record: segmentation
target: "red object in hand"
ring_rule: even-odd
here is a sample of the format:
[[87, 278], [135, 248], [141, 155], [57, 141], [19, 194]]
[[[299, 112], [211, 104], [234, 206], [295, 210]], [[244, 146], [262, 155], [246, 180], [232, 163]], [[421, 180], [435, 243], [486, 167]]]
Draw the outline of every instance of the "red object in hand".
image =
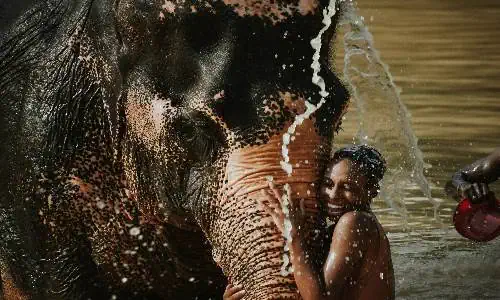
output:
[[474, 205], [469, 199], [463, 199], [456, 208], [453, 220], [456, 230], [463, 236], [474, 241], [485, 242], [492, 240], [500, 235], [500, 200], [495, 200], [493, 197], [492, 201], [485, 201]]

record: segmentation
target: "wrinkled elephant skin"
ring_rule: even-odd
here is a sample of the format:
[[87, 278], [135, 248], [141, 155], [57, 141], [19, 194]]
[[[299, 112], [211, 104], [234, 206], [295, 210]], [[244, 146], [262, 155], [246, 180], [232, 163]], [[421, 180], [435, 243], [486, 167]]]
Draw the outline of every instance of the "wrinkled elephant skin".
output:
[[[309, 221], [309, 229], [320, 229], [316, 191], [320, 174], [329, 156], [333, 137], [347, 104], [347, 91], [331, 71], [329, 41], [334, 35], [334, 26], [324, 34], [320, 62], [329, 97], [318, 111], [298, 127], [288, 149], [293, 171], [290, 177], [281, 167], [283, 135], [297, 116], [305, 111], [305, 100], [316, 103], [320, 100], [319, 88], [311, 82], [313, 49], [309, 43], [322, 28], [322, 10], [328, 3], [315, 0], [281, 1], [164, 1], [156, 0], [84, 1], [50, 0], [31, 9], [2, 43], [0, 50], [0, 95], [2, 99], [2, 124], [13, 133], [2, 138], [7, 147], [1, 149], [7, 172], [18, 175], [1, 180], [2, 188], [12, 192], [2, 194], [2, 232], [3, 237], [2, 278], [12, 278], [12, 288], [32, 299], [207, 299], [220, 297], [228, 276], [234, 284], [242, 284], [247, 292], [246, 299], [286, 299], [298, 297], [292, 275], [282, 276], [284, 240], [269, 218], [256, 204], [271, 175], [276, 184], [290, 183], [294, 202], [298, 200]], [[15, 258], [20, 255], [30, 258], [22, 263]]]

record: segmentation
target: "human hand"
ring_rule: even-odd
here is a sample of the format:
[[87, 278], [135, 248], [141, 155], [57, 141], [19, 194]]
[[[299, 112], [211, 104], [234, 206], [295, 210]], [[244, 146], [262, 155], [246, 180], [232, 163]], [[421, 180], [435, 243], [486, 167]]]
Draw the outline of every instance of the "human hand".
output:
[[223, 300], [236, 300], [243, 299], [244, 295], [245, 295], [245, 291], [241, 285], [236, 285], [228, 284], [223, 295]]
[[[279, 191], [276, 187], [273, 182], [268, 182], [269, 188], [267, 191], [261, 190], [262, 198], [258, 199], [258, 206], [271, 215], [274, 222], [282, 234], [285, 235], [285, 229], [284, 222], [286, 217], [282, 207], [283, 200], [281, 195]], [[299, 228], [303, 221], [301, 218], [302, 215], [299, 210], [296, 203], [292, 199], [288, 199], [288, 216], [291, 223], [291, 233], [293, 237], [297, 233], [296, 228]]]
[[476, 182], [474, 183], [467, 181], [464, 173], [460, 171], [454, 174], [452, 178], [451, 185], [455, 188], [456, 194], [460, 200], [465, 198], [469, 199], [473, 203], [478, 203], [484, 201], [488, 197], [490, 193], [489, 188], [487, 183]]
[[269, 190], [261, 190], [261, 194], [262, 198], [257, 199], [258, 206], [269, 214], [272, 218], [277, 227], [282, 234], [284, 233], [284, 222], [285, 216], [281, 207], [282, 199], [280, 194], [278, 190], [271, 181], [269, 184]]

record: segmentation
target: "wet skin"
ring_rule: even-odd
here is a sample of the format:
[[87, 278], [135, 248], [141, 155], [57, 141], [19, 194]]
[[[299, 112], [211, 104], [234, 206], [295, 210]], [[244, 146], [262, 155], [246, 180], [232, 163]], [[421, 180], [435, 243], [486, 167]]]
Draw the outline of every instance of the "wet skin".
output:
[[[320, 188], [321, 198], [327, 206], [327, 215], [334, 223], [329, 231], [331, 235], [328, 255], [321, 270], [316, 270], [312, 264], [304, 257], [317, 254], [304, 247], [303, 240], [299, 226], [303, 221], [303, 217], [298, 209], [292, 205], [293, 216], [291, 220], [293, 225], [292, 233], [293, 239], [290, 245], [292, 263], [294, 267], [294, 276], [301, 295], [303, 299], [394, 299], [394, 277], [388, 240], [381, 226], [369, 208], [371, 199], [376, 195], [376, 188], [372, 185], [368, 185], [366, 177], [357, 171], [357, 164], [347, 159], [343, 159], [330, 165], [327, 169]], [[274, 186], [269, 186], [272, 192], [268, 194], [267, 201], [262, 201], [261, 205], [270, 214], [278, 228], [283, 232], [283, 214], [280, 207], [280, 194]], [[238, 299], [240, 289], [232, 287], [227, 292], [226, 299]]]
[[452, 177], [452, 181], [448, 182], [445, 188], [450, 195], [460, 200], [466, 198], [470, 199], [473, 203], [477, 203], [493, 198], [493, 193], [489, 191], [488, 184], [492, 183], [500, 178], [500, 148], [496, 148], [492, 153], [485, 157], [478, 160], [456, 172]]

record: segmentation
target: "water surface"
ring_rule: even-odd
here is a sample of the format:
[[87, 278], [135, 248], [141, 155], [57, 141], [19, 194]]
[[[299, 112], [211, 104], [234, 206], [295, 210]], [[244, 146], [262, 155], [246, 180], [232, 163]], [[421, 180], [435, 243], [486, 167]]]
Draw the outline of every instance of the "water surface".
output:
[[[432, 205], [416, 186], [408, 186], [405, 201], [409, 216], [405, 219], [380, 200], [375, 202], [375, 210], [388, 233], [391, 243], [396, 279], [396, 294], [398, 299], [500, 299], [500, 238], [487, 244], [473, 243], [459, 236], [451, 226], [451, 219], [456, 203], [443, 194], [443, 185], [457, 169], [487, 154], [500, 145], [500, 34], [497, 30], [500, 25], [500, 2], [492, 0], [467, 1], [461, 0], [419, 1], [383, 0], [359, 0], [358, 5], [372, 34], [383, 61], [389, 65], [396, 84], [402, 89], [402, 100], [412, 115], [412, 125], [427, 164], [426, 174], [431, 184], [433, 196], [440, 204], [439, 219], [435, 218]], [[356, 134], [358, 121], [354, 105], [347, 115], [343, 126], [344, 130], [335, 140], [338, 145], [349, 143]], [[338, 50], [337, 65], [342, 67], [342, 50]], [[500, 198], [500, 186], [497, 182], [492, 188]]]

